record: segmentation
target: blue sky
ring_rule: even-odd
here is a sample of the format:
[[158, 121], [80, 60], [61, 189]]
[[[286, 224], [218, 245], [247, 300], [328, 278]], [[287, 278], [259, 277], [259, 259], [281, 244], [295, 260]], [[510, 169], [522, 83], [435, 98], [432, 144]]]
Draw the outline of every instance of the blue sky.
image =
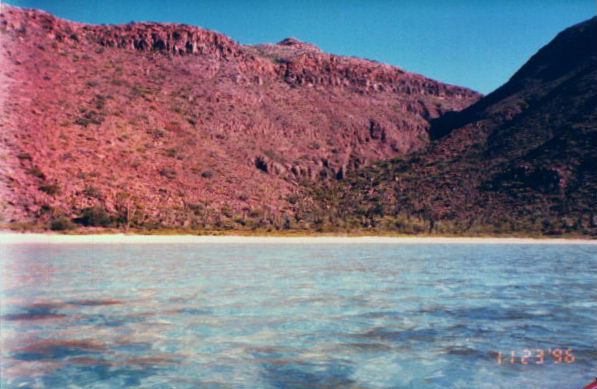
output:
[[465, 86], [487, 94], [502, 84], [533, 54], [564, 28], [590, 18], [596, 14], [595, 0], [404, 0], [385, 1], [331, 0], [277, 1], [149, 0], [142, 1], [86, 0], [8, 0], [9, 4], [46, 10], [60, 17], [80, 22], [115, 24], [142, 21], [176, 22], [200, 26], [221, 32], [243, 44], [274, 43], [291, 36], [317, 45], [327, 52], [372, 59], [394, 65], [448, 83]]

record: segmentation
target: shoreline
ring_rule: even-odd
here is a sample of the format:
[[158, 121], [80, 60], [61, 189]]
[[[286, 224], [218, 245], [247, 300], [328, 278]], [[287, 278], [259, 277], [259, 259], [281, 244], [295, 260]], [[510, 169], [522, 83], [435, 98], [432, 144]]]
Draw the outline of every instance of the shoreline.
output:
[[478, 237], [443, 237], [357, 236], [261, 236], [227, 235], [147, 235], [118, 233], [110, 234], [71, 235], [47, 233], [24, 233], [0, 232], [0, 245], [21, 244], [217, 244], [247, 244], [251, 243], [266, 244], [418, 244], [574, 244], [597, 245], [597, 240], [590, 239], [552, 238]]

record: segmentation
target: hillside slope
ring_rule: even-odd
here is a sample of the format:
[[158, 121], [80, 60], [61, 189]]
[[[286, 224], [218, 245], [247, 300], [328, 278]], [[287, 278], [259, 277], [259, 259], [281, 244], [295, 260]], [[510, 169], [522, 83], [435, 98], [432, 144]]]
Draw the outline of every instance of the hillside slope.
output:
[[88, 25], [62, 20], [42, 11], [15, 8], [3, 4], [0, 13], [1, 109], [0, 170], [0, 212], [4, 223], [28, 222], [61, 228], [72, 219], [88, 225], [162, 226], [204, 228], [243, 228], [248, 224], [281, 226], [298, 213], [296, 204], [302, 182], [341, 178], [351, 171], [375, 161], [420, 150], [428, 144], [429, 121], [447, 112], [460, 110], [477, 101], [481, 95], [465, 88], [446, 85], [383, 63], [322, 53], [316, 46], [288, 38], [277, 44], [243, 46], [221, 34], [196, 27], [174, 24], [136, 23], [118, 26]]
[[595, 236], [597, 232], [596, 200], [597, 104], [596, 94], [597, 44], [597, 22], [594, 18], [565, 30], [530, 59], [506, 84], [463, 111], [447, 114], [432, 122], [430, 134], [434, 140], [428, 148], [409, 157], [394, 159], [375, 165], [349, 177], [346, 181], [322, 191], [317, 188], [313, 191], [327, 213], [320, 223], [351, 228], [389, 229], [406, 232], [473, 233], [524, 233], [547, 234], [575, 233]]

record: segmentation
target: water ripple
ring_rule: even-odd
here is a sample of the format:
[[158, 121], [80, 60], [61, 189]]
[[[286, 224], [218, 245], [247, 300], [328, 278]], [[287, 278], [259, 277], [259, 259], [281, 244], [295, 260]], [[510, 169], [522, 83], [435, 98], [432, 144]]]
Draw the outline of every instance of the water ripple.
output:
[[[556, 389], [582, 387], [593, 378], [595, 368], [597, 297], [595, 289], [597, 269], [594, 250], [572, 245], [350, 245], [324, 244], [311, 246], [301, 245], [112, 245], [12, 245], [1, 252], [0, 269], [5, 276], [0, 287], [2, 303], [0, 357], [1, 388], [180, 389], [211, 388], [226, 389], [323, 388], [380, 389], [424, 388], [481, 389], [530, 388]], [[496, 362], [498, 352], [573, 348], [576, 362], [527, 366]]]

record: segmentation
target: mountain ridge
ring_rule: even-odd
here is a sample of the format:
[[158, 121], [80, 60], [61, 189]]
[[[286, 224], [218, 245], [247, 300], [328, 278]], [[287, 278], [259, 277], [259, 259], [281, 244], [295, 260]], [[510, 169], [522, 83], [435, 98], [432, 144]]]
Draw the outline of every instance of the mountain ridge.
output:
[[383, 63], [322, 53], [297, 41], [283, 41], [278, 45], [243, 46], [216, 32], [174, 24], [136, 23], [122, 26], [88, 25], [64, 21], [46, 13], [3, 5], [0, 19], [3, 71], [0, 75], [3, 87], [3, 155], [8, 162], [1, 172], [4, 219], [8, 222], [47, 222], [56, 217], [77, 218], [84, 209], [96, 207], [122, 220], [122, 198], [135, 199], [136, 219], [130, 223], [182, 226], [231, 225], [254, 214], [257, 223], [296, 216], [295, 199], [304, 180], [339, 178], [347, 172], [374, 161], [419, 149], [428, 142], [429, 119], [450, 110], [461, 109], [481, 97], [469, 89], [443, 84]]
[[[566, 30], [532, 57], [504, 86], [485, 97], [465, 88], [444, 84], [387, 64], [324, 53], [317, 46], [289, 37], [275, 44], [241, 45], [219, 33], [177, 24], [136, 23], [116, 26], [74, 24], [37, 11], [4, 6], [0, 15], [1, 61], [7, 65], [0, 74], [2, 122], [0, 181], [0, 211], [4, 223], [35, 228], [69, 229], [78, 226], [152, 229], [167, 228], [204, 231], [225, 230], [254, 230], [349, 231], [458, 234], [511, 233], [596, 235], [597, 219], [594, 210], [595, 186], [595, 54], [592, 45], [595, 18]], [[574, 49], [561, 41], [579, 38]]]
[[[256, 62], [254, 69], [267, 74], [274, 73], [299, 84], [317, 82], [304, 68], [305, 74], [296, 74], [288, 68], [288, 61], [278, 61], [272, 69], [268, 61], [261, 63], [263, 59], [271, 58], [272, 54], [261, 55], [259, 48], [265, 49], [280, 46], [291, 49], [294, 57], [316, 53], [324, 56], [325, 60], [322, 67], [328, 68], [343, 64], [343, 61], [349, 61], [350, 65], [373, 65], [375, 72], [367, 71], [370, 77], [354, 80], [351, 84], [364, 84], [371, 91], [384, 86], [372, 85], [377, 82], [391, 82], [395, 92], [404, 92], [400, 88], [405, 78], [412, 77], [431, 93], [454, 95], [460, 93], [469, 94], [470, 89], [435, 81], [416, 73], [408, 72], [396, 66], [354, 57], [348, 57], [325, 53], [313, 44], [300, 41], [295, 38], [286, 38], [276, 44], [242, 45], [221, 33], [200, 27], [176, 23], [136, 22], [120, 25], [111, 25], [103, 24], [97, 25], [74, 22], [58, 18], [47, 12], [34, 9], [25, 9], [4, 5], [4, 11], [10, 18], [3, 17], [2, 26], [3, 31], [27, 34], [27, 25], [45, 30], [47, 38], [61, 42], [81, 43], [82, 40], [109, 48], [117, 48], [142, 51], [155, 51], [175, 55], [210, 55], [224, 59], [238, 58], [250, 62]], [[327, 80], [328, 84], [345, 85], [347, 80], [353, 81], [349, 74], [345, 74], [345, 80], [333, 79]], [[343, 68], [339, 71], [346, 73], [351, 69]], [[364, 76], [358, 72], [353, 72], [353, 76]], [[379, 74], [385, 71], [390, 74]]]

